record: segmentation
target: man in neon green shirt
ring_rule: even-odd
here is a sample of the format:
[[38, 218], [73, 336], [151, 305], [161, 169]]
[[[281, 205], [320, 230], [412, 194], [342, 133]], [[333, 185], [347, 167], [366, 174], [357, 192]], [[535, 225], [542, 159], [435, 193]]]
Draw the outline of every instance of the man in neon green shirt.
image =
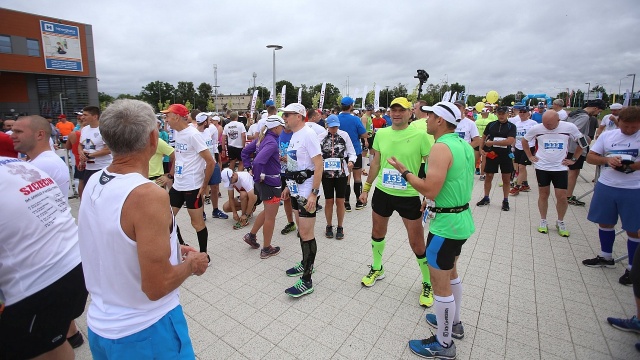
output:
[[158, 145], [155, 153], [149, 161], [149, 173], [148, 175], [150, 180], [155, 180], [158, 185], [163, 186], [170, 181], [164, 172], [163, 160], [164, 155], [169, 157], [169, 168], [172, 168], [175, 160], [175, 150], [166, 142], [160, 138], [158, 140]]
[[359, 199], [363, 203], [367, 203], [370, 190], [377, 177], [376, 187], [372, 198], [372, 244], [373, 260], [370, 271], [362, 280], [363, 285], [369, 287], [385, 277], [384, 269], [382, 265], [382, 257], [386, 243], [385, 238], [390, 217], [395, 210], [402, 218], [407, 232], [410, 245], [415, 255], [423, 277], [422, 281], [423, 287], [419, 301], [420, 305], [431, 307], [433, 301], [429, 271], [425, 256], [424, 229], [421, 222], [422, 213], [419, 193], [399, 175], [402, 175], [388, 163], [386, 159], [393, 155], [402, 160], [412, 171], [417, 172], [422, 161], [428, 153], [427, 134], [418, 128], [409, 125], [412, 104], [405, 97], [398, 97], [391, 102], [391, 108], [392, 126], [378, 130], [374, 144], [375, 154], [370, 168], [370, 172]]
[[[409, 124], [421, 130], [420, 131], [427, 133], [427, 158], [431, 150], [431, 148], [435, 141], [434, 137], [427, 132], [427, 113], [423, 112], [421, 109], [422, 106], [427, 106], [427, 102], [423, 100], [419, 100], [414, 103], [413, 108], [413, 112], [416, 119]], [[419, 177], [424, 178], [425, 174], [426, 158], [421, 164], [418, 174]]]
[[408, 167], [393, 157], [387, 160], [403, 177], [410, 184], [426, 198], [435, 199], [435, 207], [429, 209], [437, 215], [430, 223], [427, 243], [426, 258], [429, 264], [435, 299], [434, 314], [427, 314], [426, 319], [429, 325], [438, 329], [436, 335], [424, 340], [409, 340], [409, 349], [421, 357], [444, 359], [455, 359], [456, 349], [452, 338], [461, 339], [464, 335], [464, 329], [460, 320], [460, 305], [462, 297], [462, 288], [456, 265], [463, 245], [474, 232], [475, 228], [469, 206], [473, 189], [474, 157], [472, 147], [455, 133], [456, 127], [461, 118], [460, 110], [451, 102], [440, 102], [431, 107], [426, 106], [421, 109], [429, 113], [427, 122], [429, 131], [436, 138], [425, 179], [421, 179], [412, 173]]

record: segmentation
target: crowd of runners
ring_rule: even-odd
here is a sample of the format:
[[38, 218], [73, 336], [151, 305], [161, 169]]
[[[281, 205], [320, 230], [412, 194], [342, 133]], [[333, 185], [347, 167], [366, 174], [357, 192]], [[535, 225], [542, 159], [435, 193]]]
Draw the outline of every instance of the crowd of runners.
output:
[[[149, 357], [148, 351], [172, 358], [194, 356], [177, 290], [190, 275], [202, 275], [211, 264], [207, 246], [210, 233], [226, 225], [240, 231], [237, 238], [258, 251], [262, 260], [279, 254], [281, 248], [274, 243], [275, 221], [281, 206], [288, 222], [279, 233], [300, 238], [300, 259], [282, 274], [298, 279], [284, 293], [295, 298], [313, 293], [317, 236], [345, 240], [352, 236], [343, 224], [347, 212], [371, 209], [371, 266], [360, 282], [368, 288], [385, 278], [384, 256], [389, 219], [395, 211], [401, 218], [423, 282], [418, 305], [434, 308], [425, 321], [438, 331], [428, 339], [408, 341], [410, 350], [424, 358], [455, 359], [455, 339], [465, 338], [461, 317], [462, 283], [455, 266], [465, 243], [474, 232], [471, 198], [475, 178], [484, 182], [484, 194], [475, 206], [490, 206], [493, 177], [499, 171], [502, 189], [501, 211], [510, 211], [509, 198], [531, 190], [531, 166], [535, 170], [540, 218], [537, 232], [549, 233], [548, 206], [553, 184], [557, 214], [555, 228], [560, 237], [571, 236], [564, 218], [569, 205], [586, 205], [573, 193], [584, 162], [599, 166], [587, 219], [597, 224], [602, 253], [582, 263], [590, 267], [615, 267], [612, 250], [619, 218], [627, 237], [629, 264], [619, 281], [623, 285], [632, 285], [640, 316], [640, 214], [637, 210], [640, 194], [640, 108], [610, 104], [611, 113], [598, 124], [597, 115], [608, 106], [601, 100], [588, 100], [583, 108], [565, 112], [563, 100], [555, 100], [548, 110], [543, 102], [533, 109], [527, 105], [487, 106], [479, 112], [460, 100], [429, 105], [422, 100], [412, 103], [402, 96], [392, 100], [388, 109], [368, 105], [357, 110], [353, 98], [343, 97], [337, 109], [315, 110], [294, 102], [279, 109], [269, 100], [263, 113], [205, 113], [174, 103], [157, 115], [148, 104], [135, 100], [117, 100], [104, 110], [89, 105], [78, 114], [75, 126], [62, 114], [57, 122], [36, 115], [5, 121], [0, 136], [0, 190], [10, 206], [2, 207], [0, 219], [6, 238], [0, 258], [0, 298], [5, 306], [0, 319], [0, 337], [11, 340], [0, 356], [33, 357], [49, 352], [65, 359], [83, 340], [73, 321], [83, 313], [88, 294], [92, 295], [87, 314], [91, 352], [95, 359]], [[197, 248], [188, 245], [175, 221], [175, 215], [185, 207], [196, 234]], [[630, 319], [608, 318], [613, 327], [640, 333], [640, 320], [635, 316]], [[69, 189], [77, 189], [81, 202], [76, 226], [67, 201]], [[73, 177], [55, 149], [71, 150]], [[323, 210], [326, 224], [324, 233], [316, 235], [314, 229], [318, 212]], [[220, 205], [223, 190], [228, 200]]]

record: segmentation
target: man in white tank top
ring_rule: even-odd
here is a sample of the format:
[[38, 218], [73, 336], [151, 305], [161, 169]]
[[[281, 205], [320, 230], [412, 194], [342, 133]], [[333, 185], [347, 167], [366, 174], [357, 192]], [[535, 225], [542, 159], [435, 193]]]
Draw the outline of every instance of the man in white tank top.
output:
[[148, 179], [148, 162], [156, 150], [158, 138], [154, 112], [150, 105], [139, 100], [116, 100], [103, 113], [100, 126], [102, 135], [113, 154], [113, 163], [87, 181], [78, 217], [78, 234], [87, 290], [92, 295], [87, 315], [88, 335], [93, 357], [97, 359], [116, 358], [144, 359], [149, 358], [195, 358], [177, 288], [192, 274], [201, 275], [207, 268], [207, 255], [187, 246], [180, 246], [177, 240], [175, 219], [171, 210], [168, 193]]

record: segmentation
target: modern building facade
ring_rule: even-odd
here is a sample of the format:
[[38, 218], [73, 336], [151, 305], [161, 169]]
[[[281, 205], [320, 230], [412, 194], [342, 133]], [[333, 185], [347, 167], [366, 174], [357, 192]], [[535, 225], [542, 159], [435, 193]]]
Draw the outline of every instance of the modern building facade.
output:
[[99, 105], [92, 29], [91, 25], [0, 8], [0, 118], [14, 117], [19, 114], [37, 114], [55, 117], [61, 114], [70, 114], [88, 105]]

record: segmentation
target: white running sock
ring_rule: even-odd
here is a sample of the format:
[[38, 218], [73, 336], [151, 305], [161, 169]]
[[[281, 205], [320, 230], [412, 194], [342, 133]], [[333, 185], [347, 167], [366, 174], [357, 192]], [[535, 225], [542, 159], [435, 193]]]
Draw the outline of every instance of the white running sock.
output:
[[452, 344], [451, 335], [453, 323], [453, 317], [455, 310], [455, 305], [454, 296], [452, 295], [445, 297], [434, 295], [435, 305], [435, 311], [437, 323], [437, 333], [436, 333], [439, 343], [445, 347], [448, 347]]
[[452, 325], [460, 323], [460, 315], [462, 295], [462, 286], [460, 278], [457, 278], [450, 281], [452, 293], [454, 297], [455, 303], [455, 310]]

